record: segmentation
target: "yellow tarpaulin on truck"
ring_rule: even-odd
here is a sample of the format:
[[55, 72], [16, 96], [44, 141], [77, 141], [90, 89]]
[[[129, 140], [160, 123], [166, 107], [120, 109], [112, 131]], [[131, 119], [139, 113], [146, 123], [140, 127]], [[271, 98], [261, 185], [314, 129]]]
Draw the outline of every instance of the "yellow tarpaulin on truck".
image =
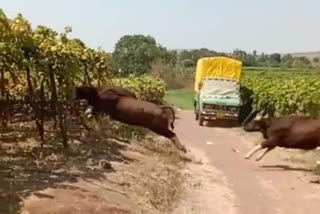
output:
[[209, 77], [227, 78], [237, 80], [235, 81], [240, 81], [241, 74], [242, 68], [242, 63], [241, 61], [230, 58], [224, 57], [206, 57], [198, 60], [197, 64], [195, 80], [195, 86], [194, 90], [198, 93], [198, 86], [199, 84], [204, 78]]

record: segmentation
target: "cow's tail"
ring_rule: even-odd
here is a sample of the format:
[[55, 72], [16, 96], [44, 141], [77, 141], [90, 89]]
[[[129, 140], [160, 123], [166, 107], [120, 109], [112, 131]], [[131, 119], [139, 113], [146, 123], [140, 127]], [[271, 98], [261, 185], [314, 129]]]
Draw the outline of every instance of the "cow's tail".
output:
[[173, 119], [170, 125], [171, 125], [172, 131], [174, 128], [175, 114], [175, 113], [172, 107], [168, 106], [160, 106], [160, 108], [165, 109], [167, 108], [171, 110], [169, 111], [171, 111], [173, 115]]

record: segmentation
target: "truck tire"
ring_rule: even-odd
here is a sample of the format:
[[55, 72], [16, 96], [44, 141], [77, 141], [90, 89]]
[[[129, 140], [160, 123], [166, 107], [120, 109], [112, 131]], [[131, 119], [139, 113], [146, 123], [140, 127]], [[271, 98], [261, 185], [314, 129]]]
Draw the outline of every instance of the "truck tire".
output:
[[198, 117], [199, 115], [199, 125], [202, 126], [203, 126], [204, 119], [203, 118], [201, 114], [199, 113]]

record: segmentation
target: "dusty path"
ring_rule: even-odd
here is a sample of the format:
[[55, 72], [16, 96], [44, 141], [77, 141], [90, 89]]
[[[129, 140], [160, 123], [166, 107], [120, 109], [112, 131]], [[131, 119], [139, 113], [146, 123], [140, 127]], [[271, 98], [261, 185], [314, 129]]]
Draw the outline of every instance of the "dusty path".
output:
[[[213, 197], [206, 203], [214, 203], [210, 206], [206, 206], [207, 210], [184, 212], [186, 213], [231, 214], [235, 213], [248, 214], [315, 214], [320, 212], [320, 192], [319, 185], [307, 183], [299, 178], [299, 173], [286, 170], [265, 168], [260, 167], [264, 165], [274, 166], [279, 164], [279, 160], [273, 159], [271, 155], [260, 162], [255, 162], [254, 158], [245, 161], [244, 155], [250, 150], [245, 138], [238, 135], [234, 130], [225, 128], [200, 127], [195, 119], [192, 111], [182, 111], [178, 113], [180, 118], [177, 122], [176, 129], [181, 141], [190, 149], [204, 155], [204, 159], [208, 160], [208, 164], [213, 167], [212, 176], [219, 183], [217, 178], [226, 179], [226, 183], [220, 182], [223, 188], [212, 188], [212, 194], [207, 197]], [[221, 211], [213, 208], [215, 203], [219, 204], [223, 203], [227, 206], [234, 206], [234, 209]], [[216, 191], [227, 191], [229, 195], [227, 198], [218, 196]], [[219, 197], [215, 201], [214, 197]], [[208, 141], [212, 143], [207, 144]]]

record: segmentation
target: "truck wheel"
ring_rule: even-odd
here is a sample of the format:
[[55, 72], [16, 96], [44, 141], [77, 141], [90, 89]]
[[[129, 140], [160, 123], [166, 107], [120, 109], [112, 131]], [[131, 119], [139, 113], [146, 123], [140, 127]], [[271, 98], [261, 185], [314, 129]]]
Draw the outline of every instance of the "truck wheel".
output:
[[199, 115], [199, 125], [202, 126], [203, 126], [204, 119], [203, 118], [200, 113]]

